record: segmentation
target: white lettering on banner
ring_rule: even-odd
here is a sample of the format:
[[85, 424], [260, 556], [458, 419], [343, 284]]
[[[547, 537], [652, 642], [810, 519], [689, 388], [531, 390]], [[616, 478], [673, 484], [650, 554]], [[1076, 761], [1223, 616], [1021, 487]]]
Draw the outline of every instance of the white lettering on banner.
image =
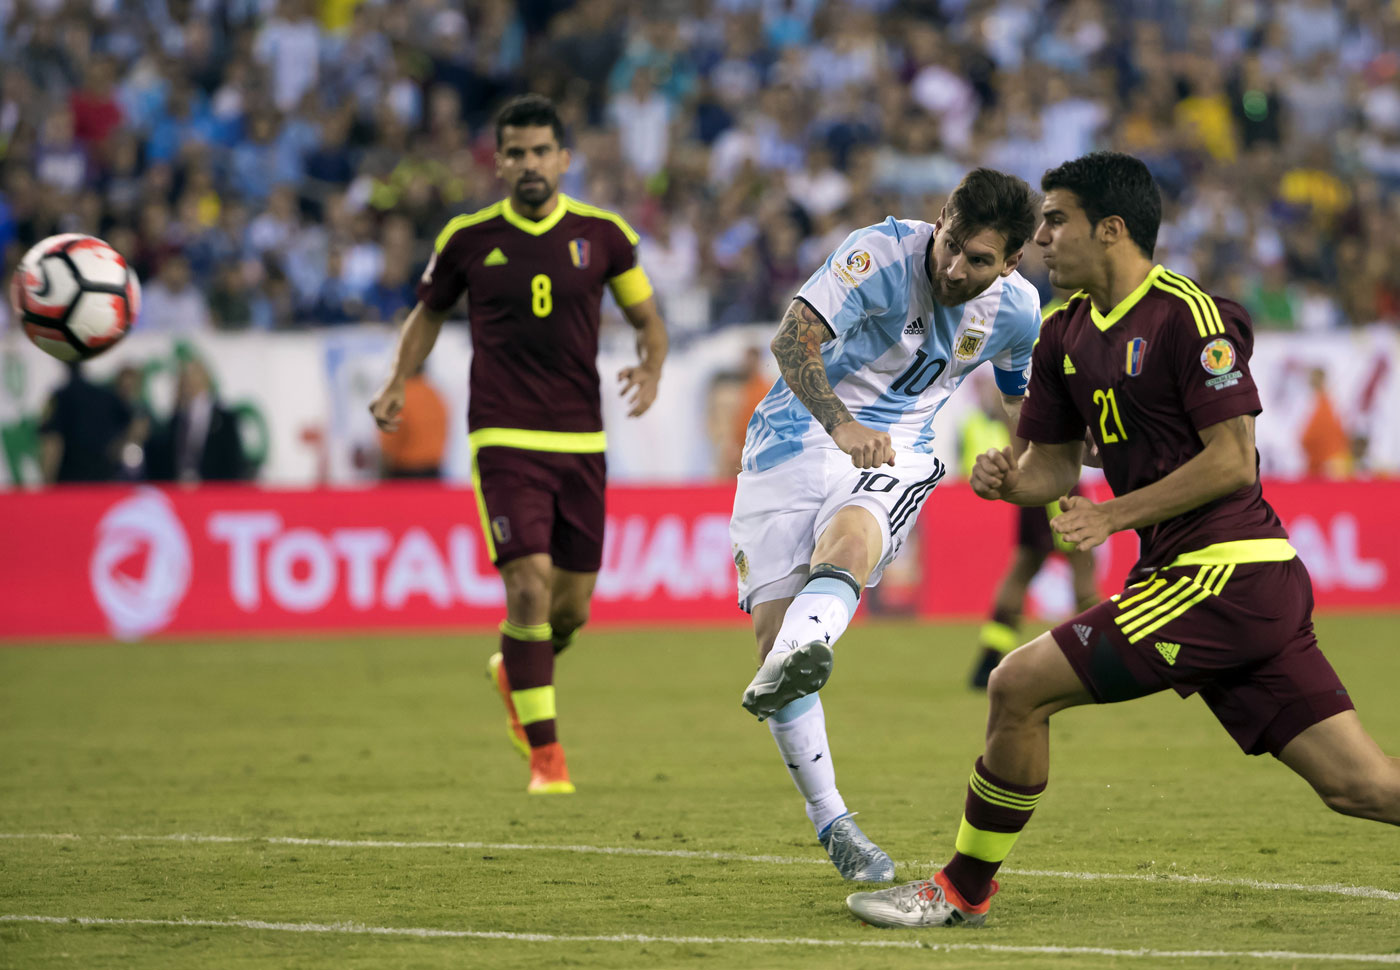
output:
[[[273, 599], [282, 607], [291, 612], [313, 612], [325, 606], [335, 593], [338, 573], [335, 555], [330, 545], [322, 535], [309, 528], [292, 529], [269, 544], [266, 565], [267, 584]], [[298, 570], [298, 564], [304, 564], [304, 570]]]
[[218, 512], [211, 514], [207, 523], [207, 533], [213, 540], [229, 544], [229, 571], [230, 593], [235, 603], [246, 612], [256, 611], [260, 604], [260, 583], [257, 551], [259, 543], [273, 536], [281, 529], [282, 521], [279, 515], [270, 511]]
[[[290, 612], [305, 613], [324, 608], [335, 596], [340, 584], [340, 562], [344, 563], [344, 581], [347, 603], [358, 612], [382, 606], [401, 610], [411, 597], [423, 596], [443, 610], [459, 601], [472, 606], [495, 606], [504, 602], [504, 590], [494, 570], [479, 571], [476, 533], [464, 526], [453, 526], [446, 539], [447, 555], [425, 528], [410, 528], [396, 541], [390, 529], [375, 527], [335, 529], [328, 535], [305, 527], [284, 532], [280, 515], [268, 511], [215, 512], [208, 517], [207, 531], [211, 538], [228, 545], [229, 590], [234, 603], [247, 613], [260, 609], [264, 581], [276, 605]], [[381, 579], [377, 565], [388, 555]]]
[[189, 588], [191, 573], [191, 551], [186, 533], [169, 500], [157, 490], [143, 489], [110, 507], [99, 522], [89, 566], [89, 577], [94, 597], [107, 618], [113, 633], [122, 639], [133, 638], [162, 629], [170, 622]]
[[691, 520], [688, 536], [686, 520], [679, 515], [664, 515], [653, 521], [644, 516], [628, 516], [620, 521], [609, 518], [606, 525], [603, 561], [597, 584], [596, 598], [609, 601], [648, 599], [663, 585], [671, 598], [687, 600], [731, 593], [734, 585], [732, 555], [728, 531], [728, 516], [708, 513]]
[[452, 604], [452, 593], [445, 564], [436, 545], [423, 529], [415, 527], [405, 533], [386, 570], [382, 597], [383, 605], [391, 609], [401, 609], [410, 596], [425, 595], [439, 608], [446, 608]]
[[1299, 515], [1287, 524], [1290, 539], [1318, 588], [1328, 590], [1338, 587], [1346, 589], [1368, 591], [1382, 588], [1388, 579], [1385, 562], [1375, 559], [1363, 559], [1358, 548], [1359, 527], [1356, 519], [1351, 513], [1338, 513], [1330, 519], [1330, 537], [1312, 515]]
[[459, 598], [471, 606], [493, 606], [503, 604], [505, 600], [504, 586], [495, 570], [488, 565], [485, 574], [477, 570], [477, 552], [480, 546], [474, 531], [461, 525], [452, 527], [448, 536], [448, 551]]
[[392, 537], [389, 531], [383, 528], [348, 528], [336, 530], [332, 536], [332, 544], [346, 564], [346, 575], [347, 599], [352, 608], [360, 611], [371, 609], [375, 604], [375, 567], [378, 560], [388, 551], [392, 544]]

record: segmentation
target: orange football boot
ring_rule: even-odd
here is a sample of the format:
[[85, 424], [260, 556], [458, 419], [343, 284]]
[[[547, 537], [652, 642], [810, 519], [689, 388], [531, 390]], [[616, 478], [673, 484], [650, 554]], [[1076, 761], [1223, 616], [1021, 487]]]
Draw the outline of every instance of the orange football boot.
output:
[[557, 741], [530, 750], [531, 777], [527, 790], [529, 794], [567, 794], [575, 792], [575, 787], [570, 781], [562, 747]]

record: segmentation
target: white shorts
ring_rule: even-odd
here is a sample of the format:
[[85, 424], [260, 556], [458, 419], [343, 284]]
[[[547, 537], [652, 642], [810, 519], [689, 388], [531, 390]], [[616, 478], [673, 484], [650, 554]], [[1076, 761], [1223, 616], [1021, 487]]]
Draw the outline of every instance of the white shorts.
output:
[[916, 521], [923, 503], [945, 473], [944, 465], [932, 454], [900, 451], [894, 465], [866, 471], [854, 467], [849, 456], [834, 447], [810, 449], [764, 472], [740, 472], [729, 531], [738, 575], [738, 603], [748, 613], [759, 603], [795, 596], [804, 586], [817, 539], [840, 510], [851, 505], [867, 508], [883, 528], [882, 555], [866, 585], [877, 586], [886, 565], [894, 560]]

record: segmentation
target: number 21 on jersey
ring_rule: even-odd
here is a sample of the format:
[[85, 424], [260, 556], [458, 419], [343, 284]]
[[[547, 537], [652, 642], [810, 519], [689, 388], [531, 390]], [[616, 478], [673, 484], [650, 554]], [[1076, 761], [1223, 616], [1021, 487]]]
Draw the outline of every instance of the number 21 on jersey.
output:
[[[1128, 437], [1122, 423], [1113, 388], [1093, 390], [1093, 401], [1101, 407], [1099, 423], [1101, 434], [1100, 441], [1105, 444], [1115, 443]], [[1110, 417], [1117, 432], [1110, 430]]]

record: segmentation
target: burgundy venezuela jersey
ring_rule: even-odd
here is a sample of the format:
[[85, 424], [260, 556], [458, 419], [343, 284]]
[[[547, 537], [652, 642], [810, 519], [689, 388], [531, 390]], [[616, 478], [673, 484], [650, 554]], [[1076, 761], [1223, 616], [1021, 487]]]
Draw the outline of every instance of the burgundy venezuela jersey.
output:
[[[1018, 429], [1020, 437], [1047, 444], [1082, 439], [1086, 425], [1099, 447], [1105, 477], [1117, 496], [1157, 482], [1204, 449], [1197, 431], [1231, 418], [1260, 413], [1260, 400], [1248, 366], [1253, 341], [1252, 326], [1245, 310], [1234, 302], [1208, 296], [1190, 280], [1157, 265], [1142, 285], [1105, 317], [1082, 292], [1046, 320], [1033, 354], [1031, 378]], [[1138, 531], [1142, 546], [1134, 576], [1170, 563], [1178, 555], [1221, 542], [1287, 536], [1281, 521], [1264, 499], [1258, 478], [1254, 483], [1176, 517]]]
[[435, 252], [417, 288], [418, 299], [431, 310], [446, 314], [466, 292], [473, 353], [469, 389], [468, 423], [471, 430], [490, 427], [568, 432], [601, 432], [600, 379], [596, 363], [603, 284], [609, 284], [621, 305], [629, 306], [651, 296], [651, 288], [634, 255], [638, 236], [618, 215], [577, 202], [561, 194], [555, 210], [536, 222], [517, 214], [507, 200], [450, 221], [437, 238]]

